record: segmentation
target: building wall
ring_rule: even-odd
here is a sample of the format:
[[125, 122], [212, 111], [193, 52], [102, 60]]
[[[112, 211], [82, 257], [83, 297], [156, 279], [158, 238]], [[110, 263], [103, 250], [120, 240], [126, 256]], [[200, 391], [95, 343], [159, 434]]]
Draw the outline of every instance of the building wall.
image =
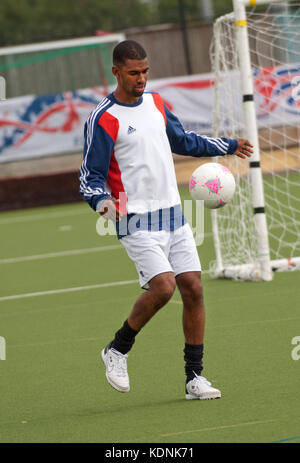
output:
[[[180, 27], [175, 25], [159, 25], [143, 28], [130, 29], [125, 31], [126, 38], [134, 40], [138, 42], [146, 49], [150, 64], [150, 74], [149, 78], [153, 79], [160, 78], [178, 76], [187, 74], [187, 69], [185, 57], [182, 31]], [[193, 74], [211, 72], [209, 53], [209, 49], [212, 37], [212, 24], [198, 24], [196, 25], [189, 25], [187, 29], [187, 33], [190, 55], [190, 60]]]

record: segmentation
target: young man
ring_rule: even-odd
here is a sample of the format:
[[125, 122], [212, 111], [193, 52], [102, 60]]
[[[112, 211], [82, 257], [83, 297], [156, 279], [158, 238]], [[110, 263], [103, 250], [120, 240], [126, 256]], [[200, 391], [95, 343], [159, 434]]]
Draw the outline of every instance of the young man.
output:
[[[138, 333], [157, 311], [169, 301], [177, 285], [183, 302], [183, 329], [185, 340], [184, 353], [186, 380], [186, 399], [211, 399], [221, 397], [221, 392], [201, 375], [204, 337], [205, 313], [201, 280], [201, 266], [192, 232], [183, 215], [177, 186], [172, 153], [201, 157], [231, 154], [244, 158], [251, 156], [251, 145], [247, 140], [203, 137], [191, 132], [185, 132], [178, 119], [167, 109], [159, 95], [145, 92], [149, 68], [145, 51], [138, 43], [129, 40], [119, 43], [114, 49], [112, 71], [117, 80], [117, 89], [101, 101], [90, 115], [85, 125], [85, 137], [84, 154], [80, 172], [81, 194], [94, 210], [104, 217], [115, 221], [119, 238], [137, 268], [141, 287], [147, 290], [136, 301], [128, 318], [116, 333], [114, 339], [100, 352], [106, 368], [106, 377], [110, 385], [120, 392], [128, 392], [130, 388], [126, 359]], [[120, 202], [121, 195], [126, 198], [125, 205]]]

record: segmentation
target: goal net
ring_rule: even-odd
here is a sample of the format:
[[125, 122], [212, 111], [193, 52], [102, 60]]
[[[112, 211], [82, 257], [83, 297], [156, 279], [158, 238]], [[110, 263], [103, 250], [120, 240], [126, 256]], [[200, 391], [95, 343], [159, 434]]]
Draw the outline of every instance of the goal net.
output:
[[[249, 138], [253, 144], [257, 144], [258, 156], [252, 163], [234, 156], [218, 159], [234, 173], [236, 181], [236, 192], [231, 203], [216, 211], [212, 211], [212, 217], [216, 259], [210, 266], [211, 276], [253, 280], [271, 279], [273, 271], [295, 270], [300, 268], [300, 231], [299, 227], [300, 211], [300, 29], [300, 2], [272, 3], [267, 5], [260, 5], [246, 11], [246, 20], [237, 18], [237, 12], [220, 17], [215, 23], [211, 54], [212, 67], [215, 74], [215, 96], [214, 135], [219, 136]], [[252, 79], [256, 122], [250, 128], [247, 119], [247, 102], [251, 101], [251, 95], [247, 95], [243, 89], [243, 79], [247, 78], [243, 72], [245, 53], [250, 57], [250, 72]], [[245, 28], [248, 38], [249, 54], [241, 49], [240, 37], [238, 30], [241, 26]], [[271, 276], [265, 278], [261, 270], [261, 261], [267, 256]], [[261, 190], [261, 196], [259, 207], [255, 203], [256, 190]], [[265, 215], [265, 225], [257, 220], [257, 215]], [[234, 3], [253, 4], [257, 3], [238, 0]], [[262, 180], [260, 185], [259, 180], [259, 174]]]
[[[107, 35], [48, 42], [12, 47], [0, 48], [0, 76], [6, 84], [6, 95], [7, 101], [1, 102], [0, 115], [0, 164], [9, 162], [71, 153], [75, 154], [82, 150], [83, 142], [83, 125], [91, 110], [110, 92], [116, 81], [111, 71], [113, 50], [116, 45], [125, 38], [123, 34], [107, 34]], [[0, 99], [2, 93], [0, 87]]]
[[112, 52], [117, 43], [125, 39], [123, 34], [107, 34], [109, 35], [49, 42], [4, 48], [0, 49], [0, 75], [6, 80], [6, 97], [10, 98], [33, 94], [38, 95], [56, 94], [56, 93], [100, 86], [106, 88], [115, 83], [111, 70], [112, 62]]

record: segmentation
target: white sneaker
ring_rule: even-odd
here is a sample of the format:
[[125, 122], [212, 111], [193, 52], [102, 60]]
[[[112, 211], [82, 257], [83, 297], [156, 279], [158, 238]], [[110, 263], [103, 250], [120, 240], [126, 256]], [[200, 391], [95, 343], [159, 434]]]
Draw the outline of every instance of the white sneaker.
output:
[[186, 384], [186, 400], [200, 399], [200, 400], [221, 398], [221, 392], [217, 389], [212, 387], [211, 384], [205, 377], [196, 375], [194, 379], [190, 381]]
[[127, 364], [126, 360], [128, 356], [127, 354], [124, 355], [116, 350], [108, 346], [101, 351], [101, 356], [104, 363], [106, 367], [106, 378], [110, 385], [120, 392], [128, 392], [130, 389], [129, 379], [127, 371]]

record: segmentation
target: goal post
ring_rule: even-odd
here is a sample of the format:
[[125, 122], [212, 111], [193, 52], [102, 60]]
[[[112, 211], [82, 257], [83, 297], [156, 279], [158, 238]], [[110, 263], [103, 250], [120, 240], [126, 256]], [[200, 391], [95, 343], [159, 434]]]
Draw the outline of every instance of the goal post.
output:
[[[249, 161], [229, 157], [223, 161], [235, 174], [237, 187], [233, 201], [224, 208], [212, 212], [212, 222], [216, 259], [210, 266], [211, 275], [216, 278], [226, 278], [261, 281], [271, 281], [275, 270], [294, 270], [300, 268], [299, 218], [300, 118], [300, 89], [298, 96], [297, 84], [300, 80], [300, 4], [291, 3], [290, 10], [287, 2], [244, 0], [233, 0], [234, 12], [215, 20], [211, 53], [212, 66], [215, 76], [214, 136], [244, 137], [254, 145], [254, 152]], [[256, 5], [267, 5], [263, 8], [255, 9]], [[246, 12], [246, 6], [255, 7]], [[272, 5], [277, 3], [277, 9]]]

